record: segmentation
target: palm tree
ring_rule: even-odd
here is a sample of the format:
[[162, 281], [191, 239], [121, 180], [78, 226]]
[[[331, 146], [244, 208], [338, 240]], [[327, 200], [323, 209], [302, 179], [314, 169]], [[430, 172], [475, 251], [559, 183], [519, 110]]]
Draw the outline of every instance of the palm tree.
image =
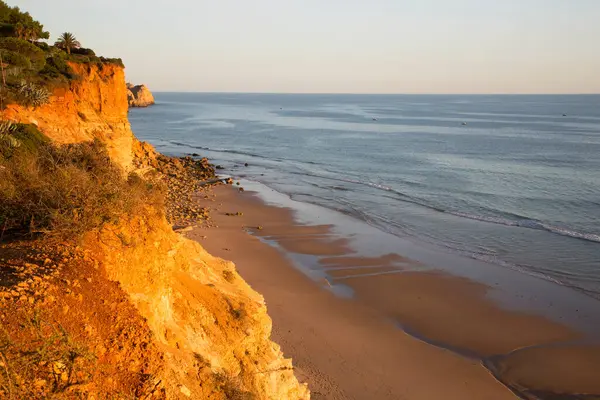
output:
[[81, 44], [77, 41], [75, 36], [69, 32], [65, 32], [59, 37], [55, 44], [58, 47], [67, 51], [68, 54], [71, 54], [71, 49], [80, 48]]
[[21, 23], [17, 23], [15, 26], [15, 32], [18, 38], [20, 39], [24, 39], [26, 30], [26, 27]]

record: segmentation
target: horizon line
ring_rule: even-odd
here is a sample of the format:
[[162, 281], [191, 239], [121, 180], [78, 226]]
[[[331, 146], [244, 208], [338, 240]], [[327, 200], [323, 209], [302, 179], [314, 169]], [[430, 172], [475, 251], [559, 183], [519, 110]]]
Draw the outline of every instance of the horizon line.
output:
[[234, 91], [195, 91], [185, 90], [181, 91], [173, 90], [150, 90], [154, 93], [178, 93], [201, 94], [228, 94], [269, 95], [366, 95], [389, 96], [470, 96], [599, 96], [600, 92], [596, 93], [579, 93], [575, 92], [571, 93], [529, 93], [525, 92], [521, 93], [384, 93], [336, 92], [274, 92]]

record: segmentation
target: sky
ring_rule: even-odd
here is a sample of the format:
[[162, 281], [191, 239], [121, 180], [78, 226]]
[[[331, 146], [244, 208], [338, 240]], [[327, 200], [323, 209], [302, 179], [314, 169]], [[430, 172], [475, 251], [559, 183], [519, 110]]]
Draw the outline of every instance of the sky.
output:
[[84, 47], [93, 48], [98, 55], [123, 58], [128, 79], [135, 84], [145, 83], [154, 91], [330, 93], [600, 93], [600, 0], [251, 0], [5, 0], [28, 11], [50, 31], [53, 42], [62, 31], [73, 32]]

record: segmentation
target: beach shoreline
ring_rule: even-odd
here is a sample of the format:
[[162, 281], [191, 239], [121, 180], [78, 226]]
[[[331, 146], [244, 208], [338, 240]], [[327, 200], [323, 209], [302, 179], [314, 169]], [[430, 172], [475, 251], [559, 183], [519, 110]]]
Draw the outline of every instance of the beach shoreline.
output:
[[198, 241], [212, 254], [235, 262], [240, 273], [250, 285], [264, 296], [274, 325], [273, 339], [282, 346], [285, 355], [293, 358], [299, 379], [307, 381], [316, 399], [419, 398], [515, 398], [515, 393], [524, 398], [545, 398], [550, 395], [598, 394], [600, 390], [592, 375], [593, 365], [600, 360], [600, 348], [586, 342], [588, 337], [581, 332], [538, 315], [508, 310], [498, 305], [487, 293], [492, 289], [480, 283], [428, 268], [401, 253], [390, 253], [371, 256], [353, 247], [351, 235], [344, 236], [330, 224], [299, 222], [297, 210], [268, 204], [256, 193], [239, 191], [236, 187], [219, 186], [207, 198], [199, 199], [200, 204], [211, 209], [211, 228], [199, 227], [187, 235]]

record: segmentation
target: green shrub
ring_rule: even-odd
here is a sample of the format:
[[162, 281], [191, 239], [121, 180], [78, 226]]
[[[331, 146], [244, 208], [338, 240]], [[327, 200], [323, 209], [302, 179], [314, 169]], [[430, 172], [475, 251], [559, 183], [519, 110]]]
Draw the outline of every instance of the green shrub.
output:
[[30, 69], [32, 66], [29, 58], [22, 54], [13, 51], [7, 50], [2, 50], [2, 61], [7, 64], [13, 67], [17, 67], [21, 68]]
[[49, 141], [49, 140], [35, 125], [15, 123], [8, 121], [0, 121], [0, 159], [5, 158], [9, 158], [17, 151], [22, 151], [35, 154], [38, 148]]
[[42, 77], [45, 77], [50, 79], [54, 79], [62, 77], [63, 75], [54, 65], [47, 63], [44, 67], [39, 73]]
[[142, 212], [147, 206], [154, 206], [160, 211], [164, 207], [162, 186], [151, 184], [135, 175], [124, 177], [121, 170], [110, 161], [105, 147], [98, 141], [58, 147], [46, 142], [35, 142], [35, 151], [21, 146], [8, 158], [0, 158], [0, 225], [9, 231], [38, 232], [65, 238], [74, 238], [85, 232], [109, 222], [116, 222], [122, 215], [131, 215]]
[[4, 1], [0, 1], [0, 30], [3, 36], [14, 36], [29, 40], [35, 41], [39, 39], [49, 39], [49, 33], [45, 31], [43, 25], [37, 21], [27, 12], [23, 12], [17, 7], [9, 7]]
[[94, 55], [88, 55], [76, 54], [72, 53], [72, 54], [68, 56], [68, 60], [73, 62], [82, 63], [95, 64], [99, 64], [102, 62], [100, 57], [98, 57]]
[[50, 46], [48, 43], [44, 42], [34, 42], [34, 46], [35, 45], [39, 48], [46, 53], [49, 52], [50, 48]]
[[72, 69], [67, 63], [66, 54], [64, 55], [56, 55], [48, 58], [46, 62], [46, 66], [40, 71], [40, 74], [49, 76], [53, 77], [57, 77], [61, 75], [69, 79], [74, 79], [75, 75]]
[[[4, 22], [0, 22], [0, 36], [5, 37], [10, 36], [14, 36], [14, 26], [11, 24], [9, 24]], [[1, 16], [0, 18], [1, 20]]]
[[17, 129], [17, 125], [9, 121], [0, 121], [0, 148], [3, 151], [2, 156], [9, 157], [15, 150], [21, 146], [21, 142], [15, 137], [15, 133]]
[[100, 57], [100, 61], [103, 63], [110, 64], [114, 64], [124, 68], [125, 67], [123, 62], [121, 58], [110, 58]]
[[85, 48], [75, 48], [71, 49], [71, 54], [89, 56], [96, 56], [95, 52], [91, 49]]
[[34, 153], [39, 148], [43, 145], [49, 143], [49, 138], [40, 131], [35, 125], [31, 124], [25, 124], [17, 123], [15, 131], [14, 130], [13, 135], [20, 143], [20, 148], [24, 151], [26, 151], [30, 153]]
[[49, 102], [51, 94], [47, 88], [36, 84], [23, 82], [19, 85], [18, 89], [18, 93], [21, 99], [21, 103], [27, 106], [38, 107]]
[[30, 60], [32, 67], [36, 70], [40, 70], [46, 64], [46, 57], [44, 51], [35, 45], [25, 40], [11, 37], [7, 37], [3, 38], [0, 38], [0, 49], [6, 50], [20, 54], [24, 56]]

